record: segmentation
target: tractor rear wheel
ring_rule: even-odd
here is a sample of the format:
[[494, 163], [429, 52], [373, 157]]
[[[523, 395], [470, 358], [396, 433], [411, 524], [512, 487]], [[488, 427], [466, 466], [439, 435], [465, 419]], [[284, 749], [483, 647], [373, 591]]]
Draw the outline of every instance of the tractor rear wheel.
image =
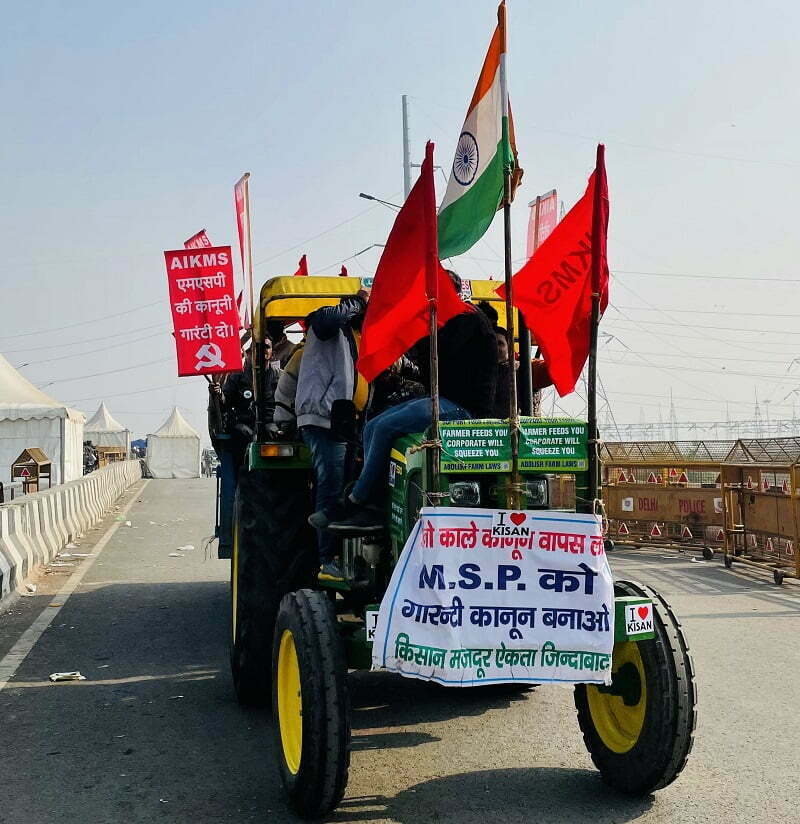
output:
[[240, 475], [234, 503], [231, 573], [231, 668], [237, 700], [244, 705], [269, 705], [273, 628], [281, 599], [286, 593], [314, 582], [318, 567], [314, 536], [306, 521], [310, 504], [307, 472], [300, 470], [267, 470], [247, 471], [243, 469]]
[[627, 794], [646, 795], [671, 783], [685, 766], [692, 745], [696, 720], [696, 694], [693, 665], [681, 626], [668, 603], [653, 589], [634, 582], [616, 581], [615, 588], [617, 595], [646, 597], [652, 599], [655, 637], [649, 640], [616, 643], [613, 650], [611, 687], [579, 684], [574, 691], [579, 724], [589, 753], [606, 783]]
[[350, 756], [350, 706], [347, 688], [347, 670], [341, 635], [331, 602], [325, 593], [305, 589], [286, 595], [282, 600], [275, 627], [273, 654], [273, 724], [281, 778], [294, 810], [303, 818], [318, 818], [331, 812], [342, 799], [347, 784]]

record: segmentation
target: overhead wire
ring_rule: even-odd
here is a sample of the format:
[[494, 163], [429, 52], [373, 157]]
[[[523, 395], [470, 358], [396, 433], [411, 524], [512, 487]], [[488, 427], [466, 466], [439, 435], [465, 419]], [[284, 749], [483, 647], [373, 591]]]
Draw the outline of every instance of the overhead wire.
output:
[[56, 379], [43, 384], [36, 388], [43, 389], [58, 383], [71, 382], [118, 373], [148, 366], [160, 364], [172, 361], [173, 357], [169, 357], [152, 361], [117, 368], [112, 370], [73, 377]]
[[53, 327], [46, 329], [8, 335], [0, 336], [0, 340], [14, 339], [24, 337], [43, 334], [47, 334], [90, 324], [94, 324], [133, 313], [157, 305], [163, 305], [163, 301], [159, 300], [128, 309], [120, 312], [98, 316], [80, 322], [59, 327]]
[[166, 330], [164, 330], [156, 333], [138, 338], [126, 340], [116, 344], [109, 345], [96, 349], [36, 361], [32, 361], [14, 366], [17, 369], [69, 359], [81, 357], [99, 352], [103, 352], [124, 346], [129, 346], [143, 341], [162, 336]]
[[44, 346], [30, 347], [24, 347], [19, 349], [3, 350], [4, 355], [23, 352], [29, 352], [42, 351], [52, 349], [61, 349], [65, 347], [73, 346], [118, 338], [122, 335], [146, 331], [160, 327], [166, 331], [170, 327], [158, 323], [123, 332], [115, 332], [110, 334], [78, 341], [68, 342], [58, 342]]

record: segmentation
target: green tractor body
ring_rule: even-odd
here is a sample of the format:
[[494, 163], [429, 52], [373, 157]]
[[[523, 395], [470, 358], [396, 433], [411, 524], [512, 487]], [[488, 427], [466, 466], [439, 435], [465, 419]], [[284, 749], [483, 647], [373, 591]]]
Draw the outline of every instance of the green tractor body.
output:
[[[308, 449], [298, 440], [255, 439], [240, 473], [234, 506], [231, 569], [231, 664], [236, 695], [242, 704], [272, 704], [279, 772], [295, 812], [311, 819], [326, 815], [336, 807], [345, 793], [350, 755], [350, 710], [347, 689], [347, 670], [371, 668], [374, 624], [394, 568], [424, 505], [484, 508], [591, 512], [593, 503], [588, 500], [587, 424], [576, 420], [522, 418], [518, 468], [522, 501], [514, 507], [511, 493], [512, 463], [508, 421], [472, 420], [441, 423], [441, 451], [429, 442], [428, 433], [410, 433], [396, 441], [387, 460], [385, 527], [372, 537], [343, 539], [340, 558], [345, 580], [321, 579], [314, 531], [306, 522], [312, 510], [312, 468]], [[635, 582], [615, 581], [615, 632], [610, 685], [577, 684], [574, 691], [579, 727], [590, 754], [605, 781], [623, 792], [643, 796], [672, 782], [684, 767], [692, 745], [696, 715], [693, 665], [681, 627], [670, 606], [656, 591]], [[262, 288], [258, 327], [267, 317], [304, 317], [309, 306], [326, 305], [360, 288], [353, 278], [275, 278]], [[653, 627], [643, 632], [625, 625], [625, 609], [646, 603], [653, 606]], [[438, 488], [433, 490], [433, 461], [438, 454]], [[303, 289], [314, 298], [297, 297]]]

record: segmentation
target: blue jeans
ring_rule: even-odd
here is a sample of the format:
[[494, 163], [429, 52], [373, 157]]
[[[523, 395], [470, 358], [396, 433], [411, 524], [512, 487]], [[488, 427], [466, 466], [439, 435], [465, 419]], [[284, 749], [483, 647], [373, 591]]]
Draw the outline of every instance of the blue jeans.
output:
[[[315, 510], [329, 510], [342, 492], [344, 479], [346, 444], [333, 439], [329, 430], [321, 427], [311, 425], [300, 427], [301, 435], [311, 453], [315, 484]], [[338, 545], [334, 535], [326, 529], [319, 529], [317, 533], [319, 558], [322, 565], [333, 560]]]
[[[392, 445], [396, 438], [406, 434], [424, 431], [431, 423], [431, 397], [424, 397], [407, 401], [383, 412], [367, 422], [363, 432], [364, 464], [361, 474], [352, 491], [352, 498], [359, 503], [370, 503], [378, 501], [383, 497], [388, 480], [388, 461]], [[457, 420], [468, 419], [472, 417], [464, 408], [444, 398], [440, 398], [440, 420]]]

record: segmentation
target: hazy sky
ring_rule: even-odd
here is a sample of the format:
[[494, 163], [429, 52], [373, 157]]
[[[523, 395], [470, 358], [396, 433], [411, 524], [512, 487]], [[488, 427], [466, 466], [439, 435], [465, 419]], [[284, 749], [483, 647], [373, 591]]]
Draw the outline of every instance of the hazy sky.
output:
[[[392, 201], [402, 197], [401, 94], [410, 94], [413, 159], [420, 161], [426, 138], [436, 141], [436, 160], [446, 171], [495, 21], [495, 0], [210, 3], [143, 0], [135, 4], [39, 2], [19, 5], [3, 21], [0, 81], [4, 129], [0, 162], [3, 256], [0, 349], [28, 378], [57, 398], [92, 413], [101, 399], [136, 433], [153, 432], [176, 402], [195, 426], [205, 430], [205, 383], [176, 376], [162, 253], [204, 226], [215, 243], [236, 245], [232, 185], [245, 170], [250, 171], [257, 280], [293, 272], [303, 251], [313, 272], [336, 273], [343, 258], [386, 238], [394, 213], [356, 197], [363, 190]], [[570, 207], [584, 189], [598, 139], [606, 142], [611, 204], [609, 258], [615, 275], [603, 330], [617, 337], [602, 350], [601, 376], [619, 423], [667, 417], [671, 388], [680, 421], [752, 418], [755, 391], [774, 417], [792, 415], [792, 390], [800, 386], [800, 366], [791, 366], [800, 342], [795, 225], [800, 160], [797, 156], [800, 6], [787, 2], [538, 2], [509, 0], [509, 76], [524, 182], [514, 205], [514, 257], [524, 256], [528, 201], [555, 186]], [[484, 241], [456, 262], [464, 277], [500, 277], [501, 226], [498, 218]], [[378, 258], [376, 249], [346, 263], [352, 273], [372, 274]], [[583, 402], [573, 395], [559, 404], [580, 414]]]

